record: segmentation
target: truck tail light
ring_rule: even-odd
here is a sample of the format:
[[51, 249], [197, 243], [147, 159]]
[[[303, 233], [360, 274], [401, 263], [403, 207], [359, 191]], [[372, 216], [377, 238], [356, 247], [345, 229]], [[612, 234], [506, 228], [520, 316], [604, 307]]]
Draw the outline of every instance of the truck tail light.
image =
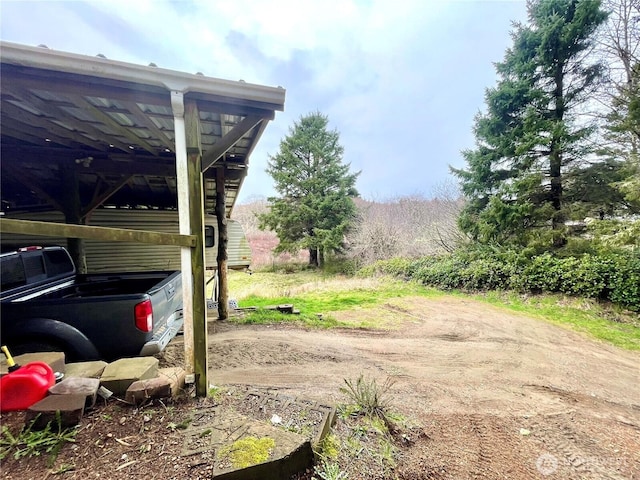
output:
[[153, 312], [152, 305], [150, 300], [146, 300], [135, 305], [135, 324], [138, 329], [146, 333], [152, 332], [153, 328]]

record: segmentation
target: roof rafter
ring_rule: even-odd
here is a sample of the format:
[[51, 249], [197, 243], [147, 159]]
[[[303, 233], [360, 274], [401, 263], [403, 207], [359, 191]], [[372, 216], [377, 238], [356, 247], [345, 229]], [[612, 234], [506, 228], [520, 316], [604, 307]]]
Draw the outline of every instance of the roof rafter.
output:
[[[102, 204], [125, 185], [126, 185], [133, 176], [134, 175], [124, 175], [119, 181], [112, 185], [108, 185], [108, 187], [105, 191], [100, 194], [96, 191], [92, 200], [90, 204], [83, 208], [81, 215], [83, 218], [93, 212], [96, 208]], [[100, 178], [102, 182], [106, 181], [102, 178]]]
[[93, 105], [82, 96], [66, 94], [71, 97], [75, 104], [80, 108], [88, 112], [95, 117], [100, 119], [104, 123], [113, 129], [114, 131], [127, 138], [153, 155], [157, 155], [158, 151], [150, 145], [143, 139], [135, 135], [128, 129], [123, 126], [106, 113], [99, 108]]
[[[72, 115], [61, 108], [47, 102], [30, 92], [16, 85], [7, 82], [3, 75], [3, 80], [2, 89], [8, 91], [16, 98], [24, 102], [32, 105], [40, 111], [58, 120], [62, 120], [64, 123], [68, 123], [73, 127], [75, 132], [85, 132], [99, 139], [106, 137], [105, 133], [87, 122], [82, 122]], [[124, 151], [129, 151], [128, 145], [111, 136], [108, 145], [113, 145]]]
[[173, 141], [168, 138], [166, 132], [160, 129], [146, 113], [139, 106], [137, 102], [124, 101], [122, 102], [125, 106], [138, 122], [145, 126], [155, 134], [157, 138], [166, 148], [172, 152], [175, 152], [175, 146]]
[[[9, 102], [3, 102], [2, 107], [3, 114], [9, 115], [15, 120], [25, 125], [26, 129], [32, 130], [34, 126], [45, 129], [45, 134], [43, 138], [55, 139], [58, 144], [71, 146], [69, 139], [73, 140], [74, 142], [87, 145], [97, 149], [104, 148], [100, 143], [90, 139], [88, 137], [67, 129], [51, 121], [46, 117], [33, 114]], [[62, 141], [67, 137], [66, 141]]]
[[202, 168], [204, 172], [209, 168], [220, 158], [227, 152], [243, 137], [259, 123], [264, 119], [254, 115], [248, 115], [239, 123], [232, 128], [220, 141], [215, 143], [211, 149], [207, 150], [202, 159]]
[[3, 165], [3, 167], [8, 174], [17, 181], [26, 187], [38, 193], [39, 196], [51, 205], [57, 210], [64, 211], [64, 209], [61, 204], [40, 185], [31, 177], [25, 172], [19, 170], [12, 165]]

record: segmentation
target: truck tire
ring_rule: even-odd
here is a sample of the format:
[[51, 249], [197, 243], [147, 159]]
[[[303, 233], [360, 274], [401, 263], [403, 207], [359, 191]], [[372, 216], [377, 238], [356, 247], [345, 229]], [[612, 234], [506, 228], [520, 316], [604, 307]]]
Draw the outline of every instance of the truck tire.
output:
[[66, 362], [80, 361], [99, 360], [100, 356], [95, 347], [85, 335], [74, 327], [54, 319], [42, 318], [30, 318], [22, 321], [13, 329], [2, 333], [11, 351], [16, 354], [41, 351], [61, 351], [65, 353]]

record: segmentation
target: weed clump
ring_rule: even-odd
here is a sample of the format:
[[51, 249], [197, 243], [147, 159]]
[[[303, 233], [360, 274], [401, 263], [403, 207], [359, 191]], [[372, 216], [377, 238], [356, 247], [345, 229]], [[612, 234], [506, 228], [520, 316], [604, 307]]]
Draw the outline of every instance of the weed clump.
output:
[[[348, 480], [348, 474], [344, 471], [341, 470], [340, 466], [336, 463], [330, 462], [323, 460], [321, 465], [315, 467], [315, 473], [323, 480]], [[315, 480], [315, 477], [312, 478]]]
[[394, 431], [394, 416], [391, 412], [391, 396], [389, 392], [394, 383], [389, 377], [382, 385], [378, 385], [375, 379], [368, 380], [361, 374], [356, 381], [348, 379], [344, 379], [346, 386], [341, 388], [340, 391], [349, 397], [353, 403], [347, 407], [351, 415], [362, 415], [371, 419], [378, 419], [382, 421], [389, 431]]

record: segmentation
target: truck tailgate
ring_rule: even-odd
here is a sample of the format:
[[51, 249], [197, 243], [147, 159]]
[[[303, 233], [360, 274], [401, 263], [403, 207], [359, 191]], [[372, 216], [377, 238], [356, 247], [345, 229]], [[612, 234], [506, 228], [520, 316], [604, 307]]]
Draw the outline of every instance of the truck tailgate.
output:
[[151, 300], [153, 311], [153, 336], [145, 343], [140, 352], [140, 355], [152, 355], [158, 353], [164, 349], [166, 345], [177, 333], [181, 329], [183, 324], [182, 300], [182, 278], [180, 272], [175, 273], [152, 289], [147, 292]]

